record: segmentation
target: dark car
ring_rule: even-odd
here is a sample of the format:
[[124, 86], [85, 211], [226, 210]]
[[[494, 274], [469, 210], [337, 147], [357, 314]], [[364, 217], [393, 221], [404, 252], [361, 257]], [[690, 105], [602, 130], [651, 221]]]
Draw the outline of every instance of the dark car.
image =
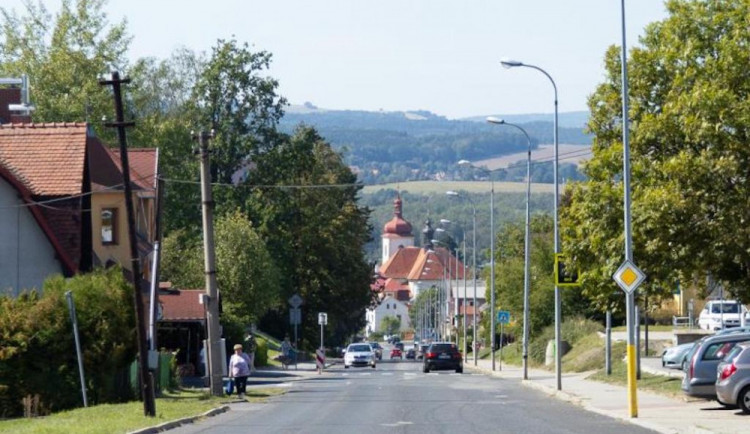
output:
[[424, 355], [423, 368], [423, 373], [428, 373], [432, 370], [454, 370], [458, 373], [463, 373], [462, 356], [455, 343], [446, 342], [439, 342], [431, 344]]
[[414, 348], [409, 348], [411, 349], [406, 350], [405, 357], [407, 359], [415, 359], [416, 357], [416, 352]]
[[404, 344], [401, 342], [396, 342], [394, 345], [394, 347], [400, 349], [398, 350], [404, 351]]

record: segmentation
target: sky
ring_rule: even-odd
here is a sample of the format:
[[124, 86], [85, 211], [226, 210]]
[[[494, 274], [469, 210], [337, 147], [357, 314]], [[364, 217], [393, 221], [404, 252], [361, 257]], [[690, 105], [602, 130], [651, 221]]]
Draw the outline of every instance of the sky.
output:
[[[208, 52], [218, 39], [233, 38], [274, 55], [269, 74], [279, 81], [279, 92], [293, 104], [309, 102], [321, 108], [342, 110], [397, 111], [426, 110], [450, 118], [497, 114], [553, 113], [555, 96], [549, 78], [531, 68], [501, 68], [500, 58], [509, 58], [540, 67], [550, 75], [558, 87], [559, 112], [586, 110], [586, 99], [604, 78], [603, 57], [607, 46], [622, 44], [621, 0], [179, 0], [109, 0], [106, 9], [111, 23], [127, 18], [129, 32], [133, 37], [129, 58], [149, 57], [166, 58], [179, 47]], [[663, 0], [626, 0], [626, 46], [635, 47], [647, 24], [666, 18]], [[2, 0], [3, 7], [23, 11], [22, 0]], [[60, 0], [45, 0], [49, 11], [58, 11]]]

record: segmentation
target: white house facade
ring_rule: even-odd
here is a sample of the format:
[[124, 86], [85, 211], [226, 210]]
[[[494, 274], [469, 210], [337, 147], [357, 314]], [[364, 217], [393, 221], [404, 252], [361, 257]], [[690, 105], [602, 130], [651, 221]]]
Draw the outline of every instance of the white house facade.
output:
[[366, 315], [367, 322], [366, 335], [369, 336], [374, 332], [382, 331], [380, 329], [383, 319], [387, 317], [394, 317], [400, 319], [401, 322], [400, 331], [405, 331], [411, 329], [408, 306], [404, 303], [395, 299], [391, 296], [386, 296], [378, 306], [367, 310]]

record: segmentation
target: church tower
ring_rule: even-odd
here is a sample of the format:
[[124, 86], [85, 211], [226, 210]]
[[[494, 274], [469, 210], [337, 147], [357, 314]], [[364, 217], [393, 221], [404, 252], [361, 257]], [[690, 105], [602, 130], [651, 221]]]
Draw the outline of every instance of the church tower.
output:
[[400, 247], [414, 246], [414, 237], [412, 234], [412, 227], [410, 223], [402, 218], [402, 202], [399, 194], [394, 201], [394, 216], [384, 227], [382, 237], [382, 256], [381, 263], [385, 263]]

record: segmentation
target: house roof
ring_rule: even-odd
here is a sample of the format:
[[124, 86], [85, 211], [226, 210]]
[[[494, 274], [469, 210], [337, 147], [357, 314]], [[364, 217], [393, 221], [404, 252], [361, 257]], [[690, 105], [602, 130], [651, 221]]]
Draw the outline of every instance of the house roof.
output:
[[88, 136], [86, 123], [31, 123], [27, 124], [0, 124], [0, 159], [34, 195], [47, 196], [63, 196], [80, 194], [83, 188], [85, 156]]
[[[131, 181], [135, 183], [144, 189], [155, 189], [156, 185], [158, 148], [128, 148], [128, 161], [131, 171]], [[114, 158], [116, 164], [121, 168], [121, 159], [119, 149], [110, 148], [110, 151]]]
[[414, 264], [422, 249], [418, 247], [408, 246], [404, 247], [401, 247], [380, 267], [379, 272], [383, 277], [398, 278], [407, 278]]
[[162, 316], [161, 321], [190, 321], [205, 320], [205, 315], [204, 306], [200, 303], [199, 298], [201, 294], [205, 294], [205, 290], [174, 290], [167, 293], [161, 293], [159, 296], [159, 302], [162, 306]]
[[[89, 158], [92, 186], [93, 191], [122, 190], [122, 167], [119, 149], [105, 147], [98, 139], [94, 138], [90, 141], [89, 152]], [[158, 149], [128, 149], [128, 161], [130, 169], [131, 188], [138, 190], [155, 190], [156, 164]]]

